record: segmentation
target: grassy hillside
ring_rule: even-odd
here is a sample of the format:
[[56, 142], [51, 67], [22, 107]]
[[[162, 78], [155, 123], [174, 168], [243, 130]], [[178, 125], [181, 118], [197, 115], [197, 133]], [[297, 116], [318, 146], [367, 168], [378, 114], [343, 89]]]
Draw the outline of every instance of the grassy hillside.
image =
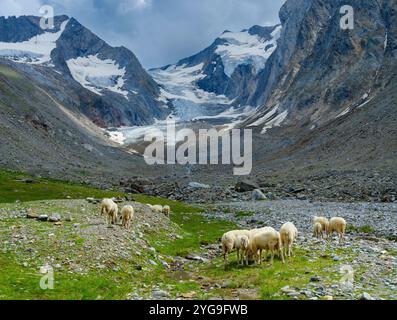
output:
[[66, 183], [61, 181], [45, 179], [38, 179], [25, 174], [0, 170], [0, 203], [11, 203], [17, 201], [25, 202], [28, 201], [42, 200], [59, 199], [83, 199], [89, 197], [95, 197], [95, 198], [119, 196], [120, 192], [112, 192], [100, 190], [88, 186]]
[[[131, 231], [118, 226], [108, 228], [104, 217], [99, 216], [99, 207], [82, 200], [50, 200], [57, 199], [111, 196], [118, 193], [98, 190], [84, 186], [37, 178], [39, 183], [28, 183], [17, 180], [31, 178], [23, 174], [2, 171], [0, 182], [0, 263], [2, 269], [0, 276], [0, 299], [123, 299], [158, 298], [207, 299], [211, 298], [240, 299], [287, 299], [292, 297], [280, 294], [280, 289], [287, 285], [298, 288], [306, 288], [312, 276], [320, 276], [326, 286], [337, 282], [339, 278], [339, 264], [333, 260], [331, 252], [320, 248], [315, 254], [306, 247], [297, 247], [297, 257], [290, 259], [285, 266], [277, 258], [272, 268], [266, 262], [261, 266], [252, 265], [242, 268], [236, 264], [235, 253], [230, 256], [231, 266], [226, 272], [223, 267], [223, 261], [219, 247], [219, 239], [224, 232], [237, 228], [233, 222], [207, 218], [200, 212], [212, 210], [208, 207], [198, 207], [171, 200], [140, 195], [135, 196], [136, 217]], [[59, 213], [63, 216], [70, 213], [74, 220], [60, 225], [25, 218], [23, 212], [29, 209], [41, 214]], [[55, 290], [43, 290], [38, 286], [41, 278], [40, 268], [48, 262], [58, 267], [54, 270]], [[171, 221], [162, 216], [157, 216], [146, 209], [145, 203], [170, 205], [172, 209]], [[337, 252], [347, 262], [354, 258], [354, 254], [349, 250], [342, 249]], [[187, 256], [199, 256], [203, 261], [188, 260]], [[165, 297], [155, 297], [158, 289], [166, 293]]]

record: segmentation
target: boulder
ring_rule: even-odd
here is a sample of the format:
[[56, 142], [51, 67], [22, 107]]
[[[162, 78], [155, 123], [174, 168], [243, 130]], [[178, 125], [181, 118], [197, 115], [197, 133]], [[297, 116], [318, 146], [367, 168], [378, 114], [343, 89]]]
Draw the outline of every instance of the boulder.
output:
[[235, 191], [240, 192], [248, 192], [252, 191], [256, 189], [259, 189], [259, 187], [256, 183], [245, 181], [241, 181], [237, 183], [235, 187]]
[[60, 222], [61, 220], [62, 219], [60, 214], [56, 213], [52, 215], [48, 220], [51, 222]]

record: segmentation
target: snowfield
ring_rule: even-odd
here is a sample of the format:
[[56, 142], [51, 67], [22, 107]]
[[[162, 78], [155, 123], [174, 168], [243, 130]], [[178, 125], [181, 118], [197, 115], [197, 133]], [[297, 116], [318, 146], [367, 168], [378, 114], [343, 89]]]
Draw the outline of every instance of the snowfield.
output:
[[40, 35], [34, 37], [26, 41], [22, 42], [12, 43], [4, 42], [0, 42], [0, 56], [20, 63], [37, 64], [45, 64], [51, 62], [51, 53], [56, 47], [56, 43], [62, 34], [68, 24], [69, 20], [65, 20], [61, 25], [59, 31], [55, 33], [47, 32]]
[[288, 114], [288, 110], [281, 113], [279, 111], [279, 106], [278, 104], [274, 107], [262, 117], [250, 125], [250, 127], [264, 126], [261, 132], [261, 134], [265, 134], [268, 130], [274, 127], [278, 127], [282, 125], [283, 121], [287, 118]]
[[85, 88], [101, 96], [104, 89], [123, 95], [128, 100], [128, 91], [122, 90], [125, 82], [124, 77], [126, 72], [124, 68], [120, 68], [116, 62], [110, 59], [102, 60], [96, 55], [92, 55], [85, 57], [79, 57], [75, 59], [71, 59], [66, 62], [73, 78]]
[[229, 32], [224, 33], [220, 38], [226, 40], [226, 44], [218, 46], [216, 53], [220, 55], [224, 66], [225, 74], [229, 77], [231, 77], [234, 71], [239, 65], [247, 64], [254, 65], [256, 72], [257, 72], [264, 68], [268, 59], [277, 47], [277, 41], [280, 37], [282, 26], [277, 26], [271, 35], [273, 39], [266, 41], [256, 35], [251, 35], [247, 31], [235, 33]]

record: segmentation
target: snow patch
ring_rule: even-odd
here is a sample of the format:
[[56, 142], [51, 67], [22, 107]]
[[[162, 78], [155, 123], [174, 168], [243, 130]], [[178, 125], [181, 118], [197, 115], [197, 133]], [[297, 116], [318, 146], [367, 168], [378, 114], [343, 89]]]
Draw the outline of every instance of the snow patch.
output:
[[278, 109], [279, 107], [279, 105], [277, 105], [267, 113], [263, 117], [259, 119], [255, 122], [250, 125], [250, 127], [255, 126], [259, 126], [265, 123], [272, 117], [277, 114]]
[[288, 115], [288, 111], [284, 111], [273, 119], [266, 123], [261, 133], [262, 134], [266, 133], [268, 130], [274, 127], [280, 127], [282, 123], [286, 118]]
[[55, 33], [47, 32], [36, 36], [26, 41], [13, 43], [4, 42], [0, 42], [0, 56], [14, 61], [20, 63], [25, 63], [38, 65], [48, 63], [51, 61], [51, 53], [56, 47], [56, 43], [62, 34], [68, 24], [69, 20], [65, 20], [61, 25], [59, 31]]
[[341, 117], [347, 114], [351, 111], [351, 108], [349, 107], [347, 108], [338, 115], [335, 117], [337, 118]]
[[126, 139], [122, 132], [118, 131], [105, 131], [107, 132], [109, 136], [109, 140], [110, 140], [118, 144], [123, 145], [125, 143], [125, 139]]
[[226, 44], [218, 46], [215, 52], [221, 56], [225, 68], [225, 74], [229, 77], [231, 77], [234, 71], [239, 65], [247, 64], [254, 65], [256, 72], [257, 72], [264, 68], [268, 59], [277, 48], [277, 41], [280, 37], [282, 28], [280, 25], [271, 33], [272, 39], [267, 42], [257, 35], [250, 35], [247, 31], [235, 33], [229, 32], [223, 34], [220, 38], [226, 40]]
[[125, 68], [121, 68], [116, 62], [110, 59], [101, 60], [97, 55], [92, 55], [85, 57], [79, 57], [75, 59], [71, 59], [66, 62], [73, 78], [85, 88], [101, 96], [104, 89], [123, 95], [128, 101], [128, 91], [122, 89], [125, 83], [124, 77], [126, 72]]

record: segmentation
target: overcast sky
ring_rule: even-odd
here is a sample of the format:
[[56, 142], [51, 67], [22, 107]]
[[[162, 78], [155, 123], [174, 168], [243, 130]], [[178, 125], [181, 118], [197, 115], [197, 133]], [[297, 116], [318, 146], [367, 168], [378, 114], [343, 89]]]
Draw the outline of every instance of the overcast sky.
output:
[[285, 0], [1, 0], [0, 14], [5, 16], [30, 14], [39, 16], [39, 8], [46, 3], [55, 7], [55, 15], [64, 14], [75, 17], [80, 22], [111, 45], [116, 46], [123, 45], [132, 50], [146, 68], [157, 67], [176, 62], [180, 59], [196, 53], [211, 44], [213, 40], [225, 30], [237, 31], [256, 25], [273, 25], [279, 23], [278, 11]]

